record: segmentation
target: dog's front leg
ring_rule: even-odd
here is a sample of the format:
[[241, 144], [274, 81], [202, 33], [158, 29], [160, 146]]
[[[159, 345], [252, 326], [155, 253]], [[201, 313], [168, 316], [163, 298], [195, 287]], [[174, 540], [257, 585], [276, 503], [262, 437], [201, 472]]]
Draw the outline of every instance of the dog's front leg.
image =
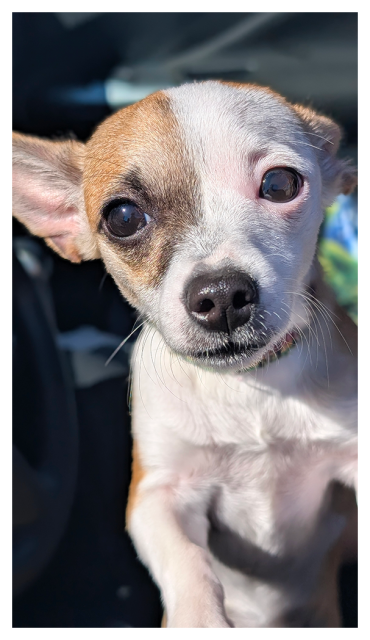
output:
[[[188, 509], [179, 506], [175, 488], [167, 485], [139, 489], [135, 496], [134, 503], [129, 510], [127, 526], [141, 559], [146, 565], [160, 588], [167, 616], [167, 627], [230, 627], [225, 614], [223, 600], [223, 588], [211, 569], [209, 553], [205, 547], [190, 540], [185, 529], [194, 529], [197, 533], [197, 541], [207, 540], [208, 522], [205, 513], [198, 506], [191, 505]], [[147, 475], [144, 482], [147, 484]], [[190, 517], [194, 522], [189, 522]]]

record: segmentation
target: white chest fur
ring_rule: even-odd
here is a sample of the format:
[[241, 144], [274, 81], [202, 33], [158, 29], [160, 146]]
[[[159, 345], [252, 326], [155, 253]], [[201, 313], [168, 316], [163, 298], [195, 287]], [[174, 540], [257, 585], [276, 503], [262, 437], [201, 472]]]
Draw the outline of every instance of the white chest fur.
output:
[[[350, 483], [356, 457], [356, 438], [355, 398], [345, 397], [330, 403], [330, 388], [321, 393], [312, 390], [300, 373], [306, 358], [303, 345], [298, 346], [280, 360], [261, 370], [239, 374], [220, 374], [204, 371], [179, 359], [166, 348], [159, 334], [148, 328], [138, 343], [134, 356], [134, 434], [147, 475], [142, 483], [146, 486], [170, 486], [176, 493], [178, 515], [189, 540], [205, 548], [210, 544], [214, 555], [214, 568], [224, 587], [229, 608], [241, 626], [260, 625], [269, 621], [260, 619], [261, 610], [266, 611], [266, 597], [272, 617], [280, 615], [281, 575], [286, 576], [294, 600], [299, 604], [317, 577], [322, 558], [344, 528], [345, 520], [330, 510], [327, 490], [331, 480], [343, 480]], [[240, 590], [249, 592], [249, 611], [238, 612]], [[261, 589], [256, 589], [255, 580], [271, 584], [262, 588], [264, 604], [261, 609]], [[209, 520], [208, 528], [199, 527], [199, 517]], [[272, 586], [277, 573], [280, 577], [279, 590]], [[285, 606], [290, 600], [284, 596]]]

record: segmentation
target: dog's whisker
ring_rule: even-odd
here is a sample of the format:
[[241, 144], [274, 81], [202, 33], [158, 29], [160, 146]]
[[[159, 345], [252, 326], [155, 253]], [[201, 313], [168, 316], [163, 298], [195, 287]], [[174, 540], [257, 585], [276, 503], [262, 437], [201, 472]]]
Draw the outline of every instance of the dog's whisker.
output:
[[156, 356], [158, 348], [158, 345], [155, 353], [153, 357], [153, 341], [156, 334], [156, 332], [154, 329], [151, 337], [149, 350], [152, 364], [154, 370], [158, 380], [161, 382], [160, 379], [157, 369], [156, 364]]
[[263, 326], [267, 333], [267, 327], [264, 322], [263, 322], [260, 320], [256, 318], [256, 322], [257, 322], [262, 326]]
[[334, 142], [333, 142], [327, 138], [324, 137], [324, 136], [317, 134], [313, 132], [305, 131], [305, 134], [308, 135], [312, 135], [316, 137], [318, 137], [323, 140], [332, 145], [334, 145]]
[[[346, 345], [352, 356], [353, 354], [349, 345], [343, 334], [339, 328], [337, 324], [333, 319], [330, 314], [331, 314], [338, 318], [335, 314], [330, 311], [326, 305], [320, 304], [319, 300], [313, 296], [309, 297], [313, 305], [314, 303], [317, 307], [317, 311], [321, 308], [322, 313], [327, 313], [327, 319], [331, 321], [341, 337]], [[297, 292], [290, 292], [296, 295], [300, 295], [307, 300], [309, 299], [305, 294]]]
[[[310, 329], [310, 326], [306, 319], [305, 319], [299, 314], [295, 311], [294, 314], [296, 316], [301, 320], [302, 320], [303, 324], [309, 327]], [[280, 303], [286, 306], [287, 306], [291, 313], [291, 310], [289, 306], [283, 301]], [[315, 336], [318, 341], [318, 336], [316, 332]], [[296, 327], [297, 331], [299, 328], [297, 325]], [[308, 311], [307, 307], [306, 310]]]
[[170, 376], [166, 366], [165, 355], [166, 346], [164, 341], [162, 337], [161, 344], [159, 355], [159, 367], [164, 385], [168, 390], [169, 390], [165, 382], [166, 378], [163, 372], [164, 370], [167, 375], [168, 379], [170, 379]]
[[[163, 336], [160, 336], [161, 340], [161, 348], [159, 356], [159, 367], [161, 371], [162, 377], [163, 379], [159, 378], [165, 389], [170, 393], [177, 399], [186, 404], [186, 401], [175, 394], [169, 387], [166, 383], [163, 374], [162, 361], [164, 354], [167, 349], [167, 346], [165, 342], [162, 337]], [[170, 379], [170, 376], [166, 366], [166, 363], [164, 361], [164, 366], [168, 376]]]
[[307, 291], [306, 290], [305, 295], [308, 297], [312, 299], [318, 304], [323, 307], [330, 316], [333, 316], [339, 320], [339, 317], [335, 314], [333, 310], [332, 310], [326, 305], [321, 301], [314, 295]]
[[98, 292], [99, 290], [99, 294], [101, 292], [104, 284], [108, 275], [108, 272], [105, 272], [99, 285]]
[[306, 143], [301, 141], [298, 143], [297, 144], [311, 147], [318, 150], [323, 151], [325, 150], [317, 146], [313, 145], [309, 143]]
[[142, 362], [145, 370], [148, 376], [155, 386], [157, 383], [152, 377], [146, 366], [144, 356], [143, 356], [146, 343], [150, 334], [155, 331], [154, 327], [149, 327], [149, 329], [147, 332], [143, 341], [141, 352], [142, 354]]
[[316, 343], [318, 343], [318, 336], [316, 330], [316, 326], [317, 325], [313, 326], [314, 322], [314, 320], [312, 312], [309, 305], [308, 307], [307, 305], [306, 310], [307, 314], [308, 312], [309, 320], [305, 321], [302, 317], [302, 319], [304, 323], [308, 328], [308, 336], [307, 340], [310, 362], [310, 363], [312, 367], [311, 346], [311, 339], [312, 333], [316, 339]]
[[[305, 367], [305, 365], [307, 361], [308, 356], [310, 353], [310, 348], [309, 341], [306, 335], [302, 329], [297, 325], [296, 324], [295, 328], [302, 340], [301, 351], [302, 353], [303, 347], [303, 340], [305, 340], [307, 344], [307, 354], [304, 362], [300, 370], [300, 374], [301, 374]], [[291, 314], [291, 310], [287, 304], [283, 302], [281, 303], [288, 307], [289, 311], [285, 309], [281, 308], [281, 312], [285, 312], [289, 319]], [[305, 326], [309, 326], [307, 322], [305, 322]]]
[[170, 351], [170, 368], [174, 379], [180, 387], [184, 387], [183, 386], [179, 381], [175, 375], [173, 369], [173, 359], [174, 355], [175, 355], [173, 351]]
[[[160, 348], [161, 350], [163, 345], [163, 340], [162, 336], [159, 334], [159, 339], [154, 355], [154, 365], [157, 376], [160, 383], [165, 387], [165, 383], [163, 379], [163, 374], [161, 366], [160, 357], [161, 351], [159, 352]], [[161, 376], [158, 371], [157, 364], [160, 370], [161, 374]], [[159, 353], [159, 359], [158, 356], [158, 351]]]
[[142, 358], [140, 358], [139, 361], [139, 372], [138, 379], [139, 395], [143, 406], [150, 419], [152, 419], [152, 417], [149, 412], [144, 401], [141, 389], [141, 374]]
[[[191, 379], [188, 373], [186, 372], [181, 363], [181, 357], [177, 352], [176, 354], [178, 362], [178, 363], [180, 367], [184, 373], [188, 378], [190, 381]], [[183, 361], [187, 364], [189, 364], [185, 362], [187, 361]]]
[[[127, 392], [127, 402], [130, 413], [131, 411], [132, 394], [133, 382], [133, 357], [130, 358], [129, 367], [128, 385]], [[140, 342], [142, 334], [140, 334], [137, 342], [140, 344]], [[137, 323], [139, 319], [140, 318], [137, 318], [134, 324], [134, 328]], [[143, 332], [145, 332], [146, 328], [145, 326]]]
[[105, 363], [105, 366], [107, 366], [119, 351], [127, 342], [136, 331], [145, 324], [144, 320], [141, 324], [131, 331], [131, 332], [119, 345], [110, 356]]
[[[317, 305], [312, 299], [311, 304], [313, 304], [316, 308], [318, 312], [319, 312], [323, 319], [327, 328], [328, 333], [330, 341], [331, 348], [332, 350], [333, 346], [331, 334], [327, 319], [325, 316], [324, 311], [319, 307], [321, 306]], [[329, 318], [332, 322], [333, 322], [331, 318]]]

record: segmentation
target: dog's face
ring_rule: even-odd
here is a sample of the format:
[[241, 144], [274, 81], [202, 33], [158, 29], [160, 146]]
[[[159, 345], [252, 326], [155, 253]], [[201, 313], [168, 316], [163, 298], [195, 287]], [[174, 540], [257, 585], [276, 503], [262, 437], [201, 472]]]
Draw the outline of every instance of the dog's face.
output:
[[14, 212], [34, 233], [47, 237], [50, 244], [66, 257], [76, 260], [101, 256], [124, 296], [156, 327], [172, 350], [204, 366], [244, 368], [257, 363], [290, 329], [305, 323], [304, 288], [308, 283], [323, 211], [339, 192], [349, 192], [356, 182], [351, 169], [336, 157], [341, 132], [333, 122], [306, 109], [292, 106], [267, 89], [208, 81], [161, 92], [118, 112], [100, 126], [85, 147], [77, 142], [52, 143], [15, 135]]

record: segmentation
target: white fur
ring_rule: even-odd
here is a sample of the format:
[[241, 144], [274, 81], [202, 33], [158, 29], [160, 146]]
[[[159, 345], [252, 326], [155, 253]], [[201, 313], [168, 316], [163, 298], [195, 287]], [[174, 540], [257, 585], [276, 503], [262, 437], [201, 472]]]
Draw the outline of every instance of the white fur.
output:
[[[174, 625], [181, 608], [182, 626], [219, 626], [199, 623], [203, 613], [212, 619], [213, 607], [218, 621], [220, 604], [218, 589], [208, 605], [194, 588], [199, 579], [198, 573], [205, 571], [208, 577], [210, 563], [225, 590], [225, 611], [236, 626], [268, 626], [285, 611], [303, 603], [317, 574], [324, 553], [342, 531], [345, 522], [330, 512], [318, 526], [319, 511], [329, 482], [334, 479], [345, 479], [351, 485], [356, 468], [356, 428], [355, 405], [350, 393], [328, 411], [331, 389], [325, 390], [321, 398], [314, 397], [315, 389], [308, 389], [310, 372], [301, 368], [307, 356], [305, 344], [298, 346], [287, 356], [264, 369], [237, 375], [207, 372], [177, 359], [164, 344], [160, 335], [148, 326], [138, 344], [135, 356], [134, 411], [134, 436], [138, 443], [142, 462], [148, 473], [141, 486], [142, 497], [134, 512], [130, 530], [140, 554], [162, 587], [170, 625]], [[272, 559], [279, 557], [288, 563], [292, 554], [301, 559], [289, 586], [289, 594], [284, 594], [284, 571], [279, 584], [272, 586], [262, 580], [242, 575], [216, 561], [207, 550], [208, 521], [208, 515], [252, 544], [249, 561], [253, 562], [256, 547], [262, 554], [260, 561], [262, 576], [279, 571]], [[311, 368], [324, 366], [322, 352]], [[172, 514], [172, 523], [162, 517], [163, 509]], [[167, 561], [159, 562], [162, 546], [167, 555]], [[183, 596], [187, 590], [195, 595], [194, 601]], [[205, 555], [195, 552], [193, 545], [201, 546]], [[352, 404], [352, 411], [342, 411], [346, 403]], [[209, 576], [204, 596], [208, 602]], [[174, 544], [173, 536], [181, 538], [182, 543]]]
[[[148, 323], [138, 343], [133, 361], [133, 432], [146, 475], [139, 488], [139, 498], [130, 522], [130, 532], [141, 557], [160, 586], [168, 616], [168, 626], [274, 626], [283, 614], [304, 605], [314, 590], [325, 554], [342, 533], [346, 520], [324, 507], [329, 482], [338, 479], [353, 487], [356, 475], [356, 400], [354, 368], [331, 345], [331, 333], [337, 331], [329, 317], [319, 313], [313, 323], [304, 300], [304, 286], [309, 283], [323, 206], [318, 158], [286, 106], [272, 96], [251, 89], [245, 109], [245, 97], [231, 88], [209, 83], [168, 91], [174, 112], [182, 128], [185, 143], [201, 181], [203, 202], [197, 225], [189, 229], [175, 253], [161, 286], [144, 297], [146, 312], [161, 332]], [[212, 338], [190, 321], [181, 299], [184, 285], [195, 267], [219, 266], [225, 262], [255, 277], [260, 287], [263, 323], [281, 338], [290, 327], [311, 325], [300, 344], [285, 357], [263, 369], [244, 372], [238, 370], [208, 371], [182, 359], [195, 342], [211, 345]], [[301, 196], [284, 206], [259, 200], [258, 189], [263, 173], [269, 168], [283, 165], [295, 168], [306, 178]], [[216, 524], [216, 536], [227, 554], [236, 555], [236, 569], [217, 559], [208, 542], [211, 521]], [[248, 367], [261, 357], [247, 360]]]

